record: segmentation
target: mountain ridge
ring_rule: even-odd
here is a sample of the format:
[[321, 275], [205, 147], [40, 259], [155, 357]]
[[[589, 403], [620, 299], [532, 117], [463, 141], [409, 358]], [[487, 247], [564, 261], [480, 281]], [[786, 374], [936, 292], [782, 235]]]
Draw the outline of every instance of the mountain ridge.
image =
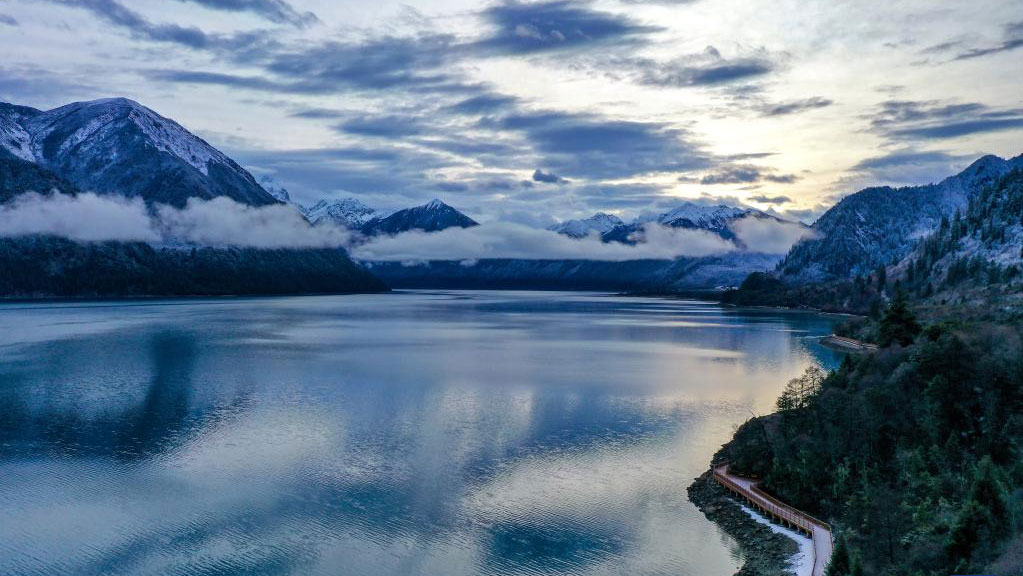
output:
[[46, 111], [6, 103], [0, 104], [0, 147], [17, 158], [40, 166], [73, 184], [77, 189], [99, 194], [141, 198], [149, 204], [161, 203], [179, 207], [184, 206], [189, 198], [209, 199], [224, 196], [247, 205], [258, 206], [279, 203], [276, 199], [260, 186], [250, 173], [224, 154], [177, 123], [134, 101], [123, 97], [72, 103]]
[[962, 171], [933, 184], [900, 188], [884, 187], [869, 187], [847, 196], [827, 211], [811, 226], [818, 234], [818, 238], [806, 240], [795, 244], [778, 267], [780, 277], [785, 281], [799, 283], [816, 282], [868, 274], [880, 266], [901, 260], [912, 250], [916, 239], [927, 235], [937, 227], [943, 217], [966, 208], [969, 198], [981, 188], [1016, 167], [1023, 166], [1023, 155], [1008, 160], [986, 154]]

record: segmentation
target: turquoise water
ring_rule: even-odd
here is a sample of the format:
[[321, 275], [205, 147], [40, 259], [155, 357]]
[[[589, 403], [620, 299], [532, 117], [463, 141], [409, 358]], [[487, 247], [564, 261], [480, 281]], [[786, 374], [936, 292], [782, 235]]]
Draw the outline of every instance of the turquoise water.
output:
[[739, 422], [770, 409], [783, 384], [813, 362], [833, 367], [838, 358], [812, 338], [831, 332], [832, 319], [807, 313], [726, 309], [708, 303], [570, 293], [488, 292], [411, 292], [365, 296], [0, 305], [0, 574], [153, 575], [303, 574], [459, 575], [510, 574], [665, 574], [688, 576], [731, 575], [740, 563], [735, 543], [688, 503], [685, 489]]

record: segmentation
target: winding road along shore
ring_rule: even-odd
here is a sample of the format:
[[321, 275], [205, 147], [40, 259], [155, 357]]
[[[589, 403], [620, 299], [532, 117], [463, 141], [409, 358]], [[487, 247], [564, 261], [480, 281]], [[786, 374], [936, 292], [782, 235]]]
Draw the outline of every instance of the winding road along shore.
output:
[[723, 486], [743, 498], [762, 512], [780, 522], [806, 533], [812, 538], [814, 554], [812, 576], [824, 576], [833, 552], [833, 540], [831, 528], [828, 524], [790, 506], [769, 495], [758, 487], [759, 482], [730, 473], [728, 464], [714, 467], [713, 474], [714, 479]]

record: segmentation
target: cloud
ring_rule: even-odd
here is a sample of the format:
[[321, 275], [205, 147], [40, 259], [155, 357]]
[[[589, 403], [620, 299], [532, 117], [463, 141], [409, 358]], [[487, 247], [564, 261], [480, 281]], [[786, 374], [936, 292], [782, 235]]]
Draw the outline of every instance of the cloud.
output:
[[817, 233], [811, 229], [798, 223], [778, 221], [772, 218], [747, 217], [734, 221], [729, 228], [734, 232], [739, 242], [753, 251], [766, 254], [785, 254], [796, 243], [804, 239], [817, 237]]
[[343, 112], [335, 110], [323, 108], [303, 108], [288, 115], [295, 118], [316, 119], [328, 119], [339, 118], [345, 115]]
[[1006, 24], [1003, 31], [1003, 39], [1001, 43], [992, 46], [981, 48], [973, 48], [960, 53], [953, 60], [963, 60], [972, 59], [1005, 52], [1023, 48], [1023, 21]]
[[470, 46], [472, 50], [488, 53], [507, 54], [528, 54], [549, 51], [559, 51], [582, 48], [594, 48], [611, 44], [633, 44], [642, 43], [645, 35], [661, 30], [657, 27], [641, 25], [624, 16], [591, 9], [588, 2], [558, 0], [550, 2], [522, 3], [515, 1], [508, 1], [489, 7], [482, 12], [482, 17], [494, 27], [490, 35]]
[[794, 183], [798, 178], [792, 174], [771, 174], [770, 169], [748, 164], [734, 164], [723, 166], [710, 173], [705, 175], [699, 180], [702, 185], [731, 184], [747, 184], [765, 181], [777, 183]]
[[517, 98], [505, 95], [486, 93], [463, 100], [446, 108], [445, 111], [452, 113], [468, 115], [477, 115], [499, 111], [503, 109], [509, 109], [519, 102]]
[[237, 12], [250, 12], [276, 23], [286, 23], [300, 28], [304, 28], [319, 22], [319, 18], [312, 12], [300, 12], [296, 10], [289, 4], [281, 0], [181, 0], [217, 10]]
[[955, 138], [974, 134], [1019, 129], [1023, 128], [1023, 109], [995, 109], [979, 102], [953, 103], [935, 101], [888, 100], [880, 104], [880, 109], [871, 120], [872, 130], [893, 140], [935, 140]]
[[1023, 115], [1017, 117], [978, 119], [934, 125], [905, 128], [894, 130], [891, 134], [897, 137], [904, 137], [928, 139], [942, 139], [953, 138], [980, 133], [1019, 129], [1023, 128]]
[[19, 26], [19, 21], [12, 16], [6, 14], [0, 13], [0, 24], [2, 24], [15, 27]]
[[765, 104], [759, 107], [763, 116], [783, 116], [826, 107], [832, 105], [833, 101], [826, 98], [814, 96], [809, 98], [775, 103]]
[[97, 93], [97, 88], [87, 83], [91, 79], [78, 77], [68, 74], [58, 74], [33, 66], [22, 66], [12, 67], [0, 66], [0, 100], [12, 102], [47, 102], [57, 105], [67, 104], [69, 98], [84, 97]]
[[747, 165], [736, 165], [734, 166], [726, 166], [713, 173], [705, 175], [701, 178], [700, 183], [705, 185], [740, 183], [749, 183], [759, 181], [761, 176], [759, 167]]
[[82, 242], [89, 242], [113, 240], [122, 241], [156, 241], [160, 237], [153, 229], [144, 204], [140, 199], [132, 201], [119, 197], [98, 196], [89, 192], [75, 196], [60, 194], [45, 195], [30, 192], [18, 196], [0, 207], [0, 236], [52, 235]]
[[417, 123], [416, 119], [410, 117], [393, 115], [385, 116], [364, 116], [347, 120], [335, 126], [336, 130], [340, 132], [372, 137], [396, 138], [409, 136], [420, 133], [422, 129]]
[[768, 56], [764, 49], [750, 55], [731, 59], [725, 59], [715, 47], [709, 45], [703, 52], [686, 56], [667, 62], [658, 62], [647, 59], [636, 59], [630, 64], [639, 70], [638, 78], [641, 83], [649, 85], [679, 87], [724, 84], [764, 75], [774, 70], [777, 65]]
[[532, 180], [536, 182], [562, 184], [567, 182], [557, 174], [545, 172], [540, 169], [536, 169], [532, 176]]
[[972, 155], [960, 155], [942, 151], [920, 150], [908, 147], [894, 150], [882, 155], [865, 158], [850, 168], [848, 175], [837, 182], [835, 186], [843, 195], [868, 186], [887, 185], [897, 186], [904, 185], [916, 185], [936, 182], [958, 172], [976, 156]]
[[709, 163], [708, 155], [696, 144], [690, 141], [688, 132], [659, 123], [613, 120], [596, 115], [555, 112], [532, 112], [509, 115], [497, 120], [495, 128], [523, 133], [536, 151], [543, 155], [545, 163], [553, 170], [571, 177], [586, 178], [621, 178], [646, 173], [679, 171], [706, 167]]
[[129, 200], [118, 196], [98, 196], [90, 192], [73, 196], [60, 194], [42, 195], [33, 192], [22, 194], [0, 207], [0, 236], [51, 235], [82, 242], [121, 241], [139, 241], [157, 244], [167, 242], [183, 242], [201, 245], [264, 248], [317, 248], [346, 246], [350, 241], [350, 232], [330, 224], [312, 226], [293, 206], [283, 205], [254, 207], [238, 203], [223, 196], [207, 201], [193, 198], [181, 209], [159, 204], [152, 214], [140, 199]]
[[86, 10], [110, 24], [129, 30], [134, 36], [154, 41], [175, 43], [194, 48], [209, 48], [213, 42], [213, 37], [209, 36], [197, 27], [185, 27], [173, 24], [154, 24], [138, 13], [132, 10], [115, 0], [50, 0], [53, 2]]
[[790, 197], [782, 195], [776, 196], [756, 195], [749, 198], [751, 201], [766, 204], [781, 204], [790, 203], [793, 201]]
[[225, 197], [218, 197], [207, 201], [191, 198], [182, 210], [160, 204], [157, 208], [156, 224], [165, 238], [174, 238], [201, 245], [250, 247], [257, 248], [320, 248], [344, 246], [349, 243], [349, 231], [327, 223], [312, 227], [294, 207], [287, 205], [276, 205], [257, 207], [241, 204]]
[[352, 255], [357, 259], [371, 261], [423, 262], [433, 260], [474, 260], [496, 258], [523, 259], [577, 259], [611, 261], [646, 259], [661, 259], [668, 260], [683, 256], [706, 256], [727, 253], [736, 249], [734, 244], [706, 231], [677, 229], [653, 226], [644, 233], [644, 242], [632, 246], [619, 243], [605, 243], [596, 237], [575, 239], [550, 231], [510, 222], [494, 222], [470, 228], [451, 228], [435, 233], [410, 232], [391, 237], [377, 237], [362, 245], [352, 248]]

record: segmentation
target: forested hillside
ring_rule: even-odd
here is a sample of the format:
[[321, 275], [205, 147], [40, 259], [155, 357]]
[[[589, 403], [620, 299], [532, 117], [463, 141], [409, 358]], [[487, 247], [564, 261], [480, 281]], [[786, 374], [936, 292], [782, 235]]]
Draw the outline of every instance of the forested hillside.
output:
[[1020, 307], [1023, 296], [1023, 169], [1016, 169], [983, 186], [971, 197], [964, 210], [942, 217], [933, 233], [918, 240], [911, 251], [897, 263], [878, 267], [871, 272], [844, 279], [813, 283], [795, 283], [778, 274], [753, 274], [738, 289], [725, 294], [723, 298], [726, 303], [750, 305], [808, 306], [821, 309], [871, 315], [875, 318], [899, 289], [904, 290], [922, 314], [929, 318], [940, 318], [949, 306], [956, 306], [958, 314], [969, 314], [989, 319], [1019, 318], [1023, 313]]
[[789, 284], [841, 280], [870, 274], [878, 267], [900, 261], [912, 251], [918, 239], [934, 231], [943, 218], [965, 208], [979, 191], [1015, 168], [1023, 167], [1023, 155], [1007, 160], [993, 156], [983, 156], [960, 173], [935, 184], [902, 188], [880, 187], [868, 188], [846, 197], [820, 217], [812, 226], [819, 236], [796, 244], [778, 268], [780, 276]]
[[1017, 575], [1023, 573], [1023, 332], [1019, 325], [948, 321], [920, 328], [899, 297], [889, 308], [875, 330], [887, 345], [878, 352], [846, 359], [840, 369], [828, 375], [814, 368], [790, 383], [777, 403], [778, 413], [748, 421], [716, 458], [729, 460], [735, 470], [764, 479], [766, 489], [796, 506], [829, 521], [835, 529], [838, 546], [829, 574], [835, 576], [866, 574], [918, 576], [947, 576], [951, 574]]
[[386, 290], [385, 286], [363, 268], [352, 262], [341, 249], [275, 249], [204, 248], [186, 249], [154, 248], [148, 244], [119, 242], [79, 243], [54, 237], [30, 237], [26, 238], [0, 238], [0, 294], [7, 297], [108, 297], [131, 296], [222, 295], [246, 294], [251, 295], [367, 292]]

